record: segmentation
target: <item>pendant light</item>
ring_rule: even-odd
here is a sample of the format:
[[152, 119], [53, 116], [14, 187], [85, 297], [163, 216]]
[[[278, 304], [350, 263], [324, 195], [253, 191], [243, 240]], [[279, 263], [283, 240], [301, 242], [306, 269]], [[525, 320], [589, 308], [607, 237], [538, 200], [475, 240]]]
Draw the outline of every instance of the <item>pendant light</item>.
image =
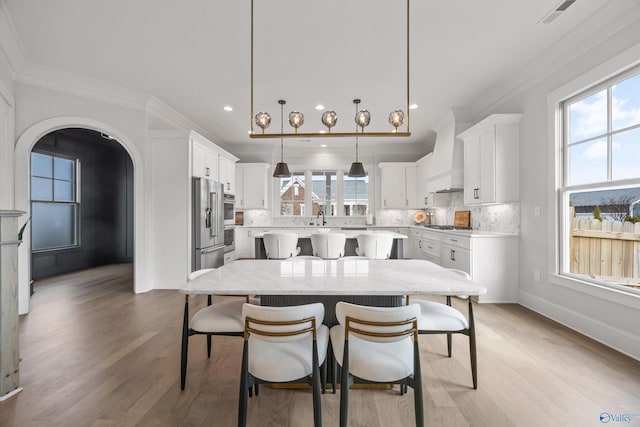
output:
[[356, 114], [355, 118], [356, 128], [356, 133], [355, 137], [356, 141], [356, 157], [355, 162], [352, 163], [348, 173], [348, 177], [362, 177], [367, 176], [362, 163], [358, 161], [358, 126], [360, 126], [363, 132], [365, 126], [369, 125], [370, 118], [370, 114], [367, 110], [358, 111], [358, 104], [361, 102], [360, 99], [354, 99], [353, 101], [356, 107]]
[[273, 173], [273, 177], [282, 178], [291, 176], [288, 166], [285, 162], [284, 164], [283, 155], [283, 109], [286, 102], [285, 100], [279, 100], [278, 102], [281, 106], [281, 162], [277, 163]]

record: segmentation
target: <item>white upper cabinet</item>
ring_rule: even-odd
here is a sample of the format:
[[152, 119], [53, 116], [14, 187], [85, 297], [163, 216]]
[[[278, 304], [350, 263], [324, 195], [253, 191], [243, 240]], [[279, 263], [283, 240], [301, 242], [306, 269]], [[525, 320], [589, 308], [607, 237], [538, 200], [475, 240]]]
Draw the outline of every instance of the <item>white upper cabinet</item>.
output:
[[212, 143], [196, 134], [193, 134], [191, 138], [191, 142], [193, 146], [192, 151], [192, 176], [208, 178], [217, 181], [219, 180], [219, 154], [215, 147]]
[[219, 180], [224, 186], [224, 193], [236, 194], [236, 183], [235, 160], [230, 159], [220, 154], [219, 161], [220, 170], [219, 173]]
[[431, 207], [433, 207], [433, 200], [434, 194], [429, 185], [429, 170], [431, 166], [431, 161], [434, 153], [429, 153], [416, 162], [416, 207], [421, 209]]
[[519, 152], [519, 124], [522, 114], [495, 114], [488, 117], [458, 136], [464, 141], [464, 201], [465, 205], [513, 202], [519, 200], [519, 178], [518, 174]]
[[236, 166], [236, 180], [235, 184], [236, 190], [236, 209], [268, 209], [269, 205], [268, 188], [268, 184], [270, 180], [268, 173], [270, 166], [266, 163], [238, 163]]
[[416, 164], [407, 162], [397, 163], [379, 163], [381, 174], [381, 209], [402, 209], [415, 208], [417, 204], [416, 199]]

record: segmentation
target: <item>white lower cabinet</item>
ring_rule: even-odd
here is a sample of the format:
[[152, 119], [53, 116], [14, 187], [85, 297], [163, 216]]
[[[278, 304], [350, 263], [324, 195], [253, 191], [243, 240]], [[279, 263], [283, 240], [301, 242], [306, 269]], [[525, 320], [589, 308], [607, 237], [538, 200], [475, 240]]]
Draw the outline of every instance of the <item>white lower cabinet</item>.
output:
[[471, 238], [450, 237], [448, 236], [441, 239], [440, 256], [441, 264], [443, 267], [465, 271], [471, 275]]
[[412, 236], [412, 258], [422, 259], [430, 261], [440, 265], [440, 241], [438, 236], [425, 230], [412, 230], [411, 234]]
[[227, 264], [233, 262], [236, 258], [237, 260], [237, 254], [235, 250], [234, 251], [226, 252], [224, 255], [224, 264]]
[[518, 237], [513, 235], [499, 235], [494, 233], [467, 235], [430, 230], [412, 229], [412, 257], [431, 261], [444, 267], [461, 270], [470, 274], [473, 280], [487, 287], [487, 293], [478, 297], [478, 301], [482, 303], [511, 303], [517, 301], [518, 293]]
[[251, 229], [242, 227], [236, 227], [235, 236], [235, 247], [236, 257], [239, 259], [247, 258], [251, 258], [251, 246], [249, 234]]

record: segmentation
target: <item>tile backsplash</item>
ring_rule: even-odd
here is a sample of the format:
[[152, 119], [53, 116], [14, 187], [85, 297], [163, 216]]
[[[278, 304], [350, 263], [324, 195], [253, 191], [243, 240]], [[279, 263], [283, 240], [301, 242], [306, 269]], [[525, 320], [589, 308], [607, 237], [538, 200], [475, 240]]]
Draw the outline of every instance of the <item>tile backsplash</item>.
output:
[[[425, 211], [433, 213], [432, 224], [453, 224], [455, 211], [464, 210], [471, 211], [471, 225], [473, 229], [514, 234], [520, 234], [520, 206], [518, 202], [493, 205], [473, 206], [465, 206], [463, 200], [463, 192], [454, 192], [445, 194], [437, 194], [436, 201], [440, 207], [425, 209]], [[316, 217], [272, 217], [270, 210], [244, 210], [244, 225], [249, 226], [306, 226], [311, 222], [316, 223]], [[418, 210], [385, 209], [376, 211], [374, 218], [374, 225], [402, 226], [413, 225], [413, 216]], [[351, 226], [366, 225], [366, 217], [326, 217], [327, 226]]]
[[449, 206], [427, 209], [429, 211], [433, 213], [433, 224], [453, 224], [455, 211], [462, 210], [470, 210], [471, 228], [479, 230], [515, 234], [520, 234], [520, 202], [491, 205], [473, 206], [465, 206], [463, 200], [463, 192], [454, 192], [449, 194]]

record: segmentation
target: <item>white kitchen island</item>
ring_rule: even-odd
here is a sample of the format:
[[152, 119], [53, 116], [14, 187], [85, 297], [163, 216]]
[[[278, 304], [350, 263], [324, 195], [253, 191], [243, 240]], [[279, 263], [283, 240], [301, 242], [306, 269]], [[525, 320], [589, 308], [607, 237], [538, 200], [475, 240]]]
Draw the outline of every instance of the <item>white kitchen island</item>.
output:
[[325, 323], [334, 324], [335, 301], [346, 301], [360, 304], [384, 306], [397, 306], [402, 304], [406, 295], [476, 296], [486, 293], [487, 288], [429, 261], [410, 259], [388, 260], [373, 260], [357, 257], [347, 257], [336, 260], [291, 259], [287, 260], [241, 260], [227, 264], [182, 285], [181, 292], [187, 295], [261, 295], [262, 305], [294, 305], [312, 302], [323, 302], [325, 306]]

